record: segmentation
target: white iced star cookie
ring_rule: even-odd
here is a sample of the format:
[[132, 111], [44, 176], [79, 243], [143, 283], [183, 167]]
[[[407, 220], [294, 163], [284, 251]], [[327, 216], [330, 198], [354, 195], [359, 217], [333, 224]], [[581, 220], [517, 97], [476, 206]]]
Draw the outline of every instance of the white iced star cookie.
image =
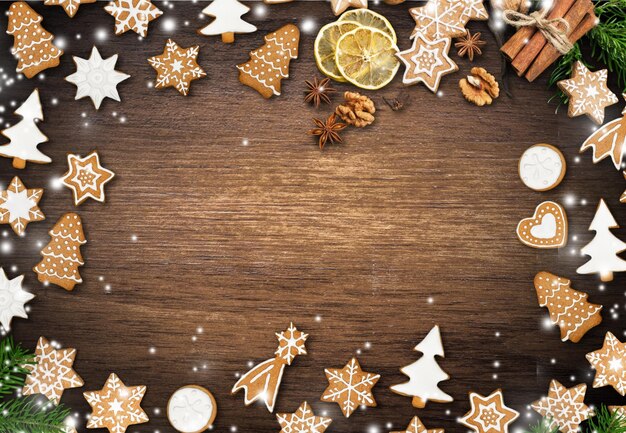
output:
[[24, 305], [36, 296], [22, 289], [22, 284], [24, 276], [22, 275], [11, 280], [8, 279], [3, 269], [4, 268], [0, 268], [0, 323], [6, 332], [10, 331], [10, 325], [13, 317], [28, 318]]
[[85, 59], [75, 56], [73, 58], [77, 68], [76, 72], [66, 77], [67, 81], [77, 86], [76, 100], [86, 97], [90, 97], [93, 102], [96, 109], [99, 109], [102, 102], [106, 97], [113, 99], [119, 102], [120, 98], [116, 86], [121, 82], [129, 78], [130, 75], [114, 70], [118, 55], [116, 54], [103, 60], [98, 50], [94, 45], [89, 59]]

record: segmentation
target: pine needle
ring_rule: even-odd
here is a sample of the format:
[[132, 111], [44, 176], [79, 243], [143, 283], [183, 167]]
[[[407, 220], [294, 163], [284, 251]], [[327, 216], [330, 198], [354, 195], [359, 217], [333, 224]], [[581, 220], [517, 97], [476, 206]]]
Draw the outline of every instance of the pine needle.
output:
[[589, 420], [588, 425], [588, 430], [597, 433], [626, 433], [626, 418], [617, 411], [610, 411], [604, 404], [596, 413], [594, 417]]
[[0, 418], [0, 433], [65, 433], [66, 429], [65, 419], [70, 415], [70, 410], [61, 405], [56, 406], [47, 400], [39, 398], [24, 397], [0, 403], [0, 413], [3, 415]]
[[30, 372], [24, 367], [29, 364], [34, 364], [34, 354], [22, 348], [19, 344], [17, 346], [10, 336], [0, 340], [0, 397], [10, 394], [23, 387], [26, 375]]
[[587, 36], [590, 42], [592, 57], [598, 61], [606, 65], [609, 71], [617, 74], [618, 84], [622, 90], [626, 90], [626, 0], [597, 0], [595, 3], [595, 13], [599, 21], [598, 25], [588, 32]]
[[525, 431], [525, 433], [559, 433], [559, 428], [557, 424], [552, 425], [552, 423], [550, 419], [543, 418], [543, 419], [539, 421], [535, 424], [528, 427]]

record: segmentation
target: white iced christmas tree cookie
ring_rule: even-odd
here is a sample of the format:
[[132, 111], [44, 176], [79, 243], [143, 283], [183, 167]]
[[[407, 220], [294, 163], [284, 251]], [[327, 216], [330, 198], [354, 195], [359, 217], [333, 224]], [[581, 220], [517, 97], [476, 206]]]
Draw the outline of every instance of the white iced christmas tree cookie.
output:
[[396, 393], [401, 395], [413, 397], [412, 403], [415, 408], [423, 408], [428, 400], [443, 403], [452, 402], [453, 398], [438, 388], [438, 382], [449, 379], [449, 375], [439, 366], [435, 357], [436, 356], [444, 357], [444, 350], [442, 344], [440, 332], [438, 325], [435, 325], [428, 334], [414, 349], [424, 354], [419, 360], [409, 365], [402, 368], [401, 371], [411, 379], [407, 382], [392, 386], [391, 390]]
[[1, 132], [11, 141], [7, 144], [0, 147], [0, 155], [9, 158], [13, 158], [13, 168], [24, 169], [27, 161], [42, 164], [51, 162], [51, 159], [37, 148], [38, 144], [47, 142], [48, 138], [38, 129], [37, 122], [44, 119], [43, 113], [38, 90], [36, 88], [28, 98], [14, 113], [24, 118], [19, 122]]
[[215, 17], [214, 21], [209, 24], [198, 31], [198, 33], [208, 36], [221, 35], [223, 43], [230, 43], [234, 42], [234, 33], [249, 33], [254, 32], [258, 29], [253, 25], [240, 18], [251, 9], [236, 0], [213, 0], [202, 12], [203, 14]]
[[613, 281], [613, 272], [622, 272], [626, 271], [626, 261], [616, 255], [626, 249], [626, 244], [610, 232], [610, 229], [619, 228], [619, 226], [615, 220], [603, 199], [601, 199], [598, 206], [596, 213], [590, 225], [589, 230], [595, 231], [596, 235], [586, 246], [581, 249], [582, 253], [591, 257], [588, 262], [577, 269], [577, 273], [582, 274], [599, 273], [602, 281], [606, 282]]
[[25, 275], [9, 280], [6, 275], [3, 268], [0, 268], [0, 323], [6, 332], [10, 331], [10, 327], [12, 318], [17, 317], [26, 319], [28, 316], [25, 310], [24, 305], [36, 296], [22, 289], [22, 283]]
[[129, 78], [131, 76], [115, 70], [115, 65], [117, 61], [118, 55], [116, 54], [104, 60], [97, 49], [94, 45], [89, 59], [85, 59], [75, 56], [73, 58], [77, 68], [76, 72], [66, 77], [67, 81], [77, 86], [76, 100], [86, 97], [90, 97], [96, 109], [99, 109], [102, 102], [107, 97], [119, 102], [120, 98], [116, 86], [121, 82]]

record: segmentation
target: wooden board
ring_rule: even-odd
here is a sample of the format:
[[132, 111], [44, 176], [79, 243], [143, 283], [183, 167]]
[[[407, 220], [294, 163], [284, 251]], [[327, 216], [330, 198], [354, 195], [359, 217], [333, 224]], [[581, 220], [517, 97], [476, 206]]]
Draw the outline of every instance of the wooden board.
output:
[[[427, 426], [462, 431], [454, 421], [468, 410], [467, 391], [487, 393], [502, 386], [509, 405], [525, 413], [527, 404], [547, 393], [550, 378], [569, 385], [593, 379], [584, 354], [599, 347], [607, 329], [622, 337], [623, 274], [601, 291], [596, 276], [576, 276], [575, 271], [585, 260], [577, 251], [593, 237], [587, 230], [599, 198], [604, 197], [619, 222], [626, 224], [626, 209], [617, 201], [626, 184], [608, 161], [593, 166], [590, 154], [578, 155], [578, 147], [594, 127], [586, 118], [570, 119], [549, 103], [545, 77], [533, 84], [511, 77], [512, 98], [503, 96], [490, 107], [479, 108], [464, 102], [457, 82], [472, 66], [457, 56], [461, 72], [443, 79], [440, 98], [421, 86], [403, 88], [399, 76], [384, 90], [370, 94], [379, 107], [373, 127], [345, 131], [345, 144], [320, 150], [308, 134], [312, 117], [325, 117], [333, 108], [323, 105], [318, 111], [303, 103], [304, 80], [319, 75], [312, 54], [315, 31], [302, 36], [299, 59], [293, 62], [282, 96], [268, 101], [239, 83], [235, 64], [248, 60], [248, 52], [262, 43], [262, 36], [286, 23], [313, 19], [317, 28], [334, 19], [325, 3], [296, 3], [267, 7], [265, 16], [247, 15], [260, 31], [238, 37], [232, 46], [194, 33], [209, 20], [198, 16], [206, 3], [172, 2], [164, 17], [151, 24], [148, 37], [141, 42], [134, 33], [113, 36], [113, 20], [98, 3], [82, 6], [73, 21], [59, 8], [32, 5], [44, 16], [44, 27], [66, 41], [62, 66], [45, 72], [45, 79], [17, 80], [0, 91], [2, 125], [18, 121], [12, 113], [36, 86], [40, 88], [46, 117], [40, 127], [51, 140], [40, 148], [54, 159], [50, 165], [14, 170], [8, 159], [0, 158], [0, 181], [5, 185], [16, 174], [30, 187], [46, 187], [41, 206], [48, 220], [30, 225], [25, 238], [18, 238], [7, 228], [0, 242], [13, 248], [0, 254], [0, 262], [10, 275], [26, 274], [26, 286], [38, 296], [31, 304], [30, 320], [14, 320], [14, 336], [32, 348], [40, 334], [79, 350], [75, 366], [87, 385], [66, 392], [62, 400], [82, 416], [90, 411], [80, 391], [100, 389], [109, 373], [116, 372], [128, 385], [148, 385], [144, 405], [152, 422], [128, 431], [170, 432], [164, 409], [171, 392], [184, 384], [197, 383], [214, 391], [219, 409], [214, 431], [269, 432], [280, 430], [274, 416], [258, 404], [244, 409], [243, 394], [229, 395], [238, 373], [271, 356], [276, 347], [275, 335], [292, 321], [309, 334], [308, 352], [286, 370], [276, 411], [293, 412], [304, 399], [335, 420], [329, 431], [372, 433], [404, 428], [413, 415], [420, 414]], [[590, 291], [590, 301], [603, 304], [605, 321], [578, 344], [560, 342], [557, 328], [545, 329], [546, 310], [538, 307], [531, 279], [542, 269], [572, 278], [574, 288]], [[81, 270], [85, 282], [70, 293], [56, 287], [42, 287], [31, 270], [54, 222], [65, 212], [77, 210], [82, 215], [89, 244], [83, 249], [87, 264]], [[425, 410], [413, 410], [409, 399], [389, 392], [389, 386], [406, 380], [398, 369], [420, 356], [412, 350], [434, 324], [440, 324], [447, 356], [439, 363], [453, 378], [441, 386], [455, 398], [454, 404], [429, 404]], [[119, 86], [122, 104], [107, 99], [97, 112], [88, 99], [74, 101], [75, 87], [63, 80], [74, 71], [71, 55], [87, 58], [94, 43], [106, 57], [119, 53], [118, 69], [133, 76]], [[356, 353], [364, 369], [383, 375], [373, 392], [379, 405], [343, 419], [338, 406], [318, 401], [327, 384], [323, 368], [343, 366]], [[171, 35], [182, 46], [201, 44], [199, 61], [209, 77], [192, 83], [191, 95], [185, 98], [172, 89], [157, 91], [149, 85], [156, 75], [145, 59], [160, 52]], [[84, 155], [97, 148], [104, 164], [118, 175], [108, 186], [106, 205], [90, 201], [75, 209], [69, 190], [52, 188], [53, 180], [65, 172], [68, 151]], [[531, 214], [540, 201], [552, 199], [565, 204], [570, 221], [570, 245], [560, 250], [539, 251], [523, 246], [514, 236], [518, 220]], [[518, 158], [526, 147], [539, 142], [553, 143], [564, 151], [570, 168], [560, 188], [538, 194], [523, 186], [517, 174]], [[388, 17], [398, 32], [400, 49], [408, 48], [412, 21], [405, 5], [373, 7]], [[488, 44], [476, 63], [499, 75], [500, 61], [495, 42], [484, 23], [470, 23], [470, 29], [482, 31]], [[8, 53], [13, 39], [0, 31], [0, 66], [8, 77], [14, 77], [15, 60]], [[621, 402], [616, 391], [589, 389], [588, 402]], [[392, 112], [381, 100], [407, 94], [409, 103], [404, 111]], [[0, 29], [6, 29], [8, 2], [0, 5]], [[619, 115], [621, 104], [607, 111], [607, 120]], [[162, 27], [171, 18], [178, 28], [172, 33]], [[104, 30], [106, 41], [96, 38]], [[340, 91], [353, 88], [337, 84]]]

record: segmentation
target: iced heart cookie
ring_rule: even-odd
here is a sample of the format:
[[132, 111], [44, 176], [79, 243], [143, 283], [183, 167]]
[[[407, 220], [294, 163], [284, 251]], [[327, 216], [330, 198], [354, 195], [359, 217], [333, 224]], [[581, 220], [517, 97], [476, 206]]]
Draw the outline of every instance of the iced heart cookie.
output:
[[519, 174], [522, 181], [527, 187], [536, 191], [546, 191], [554, 188], [560, 184], [566, 172], [566, 162], [564, 157], [560, 150], [553, 146], [548, 144], [537, 144], [528, 148], [522, 155], [519, 161]]
[[567, 219], [564, 209], [557, 203], [551, 201], [547, 201], [538, 205], [533, 216], [520, 221], [517, 227], [517, 235], [521, 242], [531, 247], [544, 249], [551, 248], [559, 248], [565, 246], [568, 232]]

